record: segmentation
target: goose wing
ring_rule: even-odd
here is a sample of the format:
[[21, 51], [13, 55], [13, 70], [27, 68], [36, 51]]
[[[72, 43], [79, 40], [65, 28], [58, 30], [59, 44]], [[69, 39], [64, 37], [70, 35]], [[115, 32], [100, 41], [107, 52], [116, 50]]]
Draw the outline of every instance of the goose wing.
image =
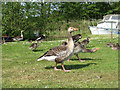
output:
[[23, 40], [23, 38], [19, 36], [15, 37], [14, 36], [13, 41], [18, 41]]
[[52, 48], [41, 56], [41, 57], [46, 56], [64, 56], [66, 53], [67, 47], [65, 46], [58, 46], [53, 48]]

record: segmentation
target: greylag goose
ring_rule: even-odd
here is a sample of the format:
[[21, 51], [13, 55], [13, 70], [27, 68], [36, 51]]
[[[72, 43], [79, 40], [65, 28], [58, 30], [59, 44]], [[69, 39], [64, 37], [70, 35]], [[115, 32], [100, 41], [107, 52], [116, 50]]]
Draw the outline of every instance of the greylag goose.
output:
[[112, 46], [112, 50], [120, 50], [120, 47], [118, 43], [116, 43], [116, 47], [114, 43]]
[[[90, 50], [91, 49], [87, 49], [79, 42], [78, 42], [74, 44], [74, 53], [80, 61], [84, 61], [80, 59], [78, 55], [78, 53], [82, 52], [83, 53], [92, 53], [98, 50], [99, 50], [99, 48], [95, 48]], [[64, 42], [63, 45], [66, 45]], [[68, 61], [70, 61], [69, 58]]]
[[78, 28], [75, 28], [71, 27], [69, 28], [68, 29], [68, 44], [65, 46], [61, 45], [63, 46], [59, 46], [52, 48], [41, 56], [37, 61], [45, 60], [49, 61], [53, 61], [57, 63], [56, 64], [54, 68], [54, 70], [60, 70], [62, 69], [57, 69], [57, 64], [60, 63], [61, 63], [63, 70], [63, 71], [68, 72], [71, 70], [66, 70], [63, 64], [63, 62], [71, 57], [74, 53], [74, 44], [71, 34], [71, 32], [78, 30]]
[[40, 37], [36, 39], [35, 42], [36, 43], [34, 43], [31, 45], [30, 45], [29, 49], [34, 50], [39, 46], [38, 40], [39, 41], [41, 39]]
[[85, 48], [86, 46], [89, 42], [90, 41], [89, 38], [91, 37], [87, 37], [87, 39], [84, 39], [81, 43]]
[[19, 41], [23, 40], [23, 31], [24, 33], [23, 29], [21, 32], [21, 36], [19, 36], [12, 38], [14, 42], [15, 41]]

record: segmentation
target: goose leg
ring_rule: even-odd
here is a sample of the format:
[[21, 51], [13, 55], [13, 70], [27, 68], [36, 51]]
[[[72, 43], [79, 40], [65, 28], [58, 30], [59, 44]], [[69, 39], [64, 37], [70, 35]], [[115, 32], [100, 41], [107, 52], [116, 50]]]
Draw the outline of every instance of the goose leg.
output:
[[72, 71], [70, 70], [65, 70], [65, 68], [63, 64], [64, 63], [60, 63], [62, 64], [63, 71], [68, 72]]
[[79, 57], [77, 53], [76, 55], [80, 62], [81, 61], [81, 62], [85, 60], [81, 60]]
[[66, 60], [69, 61], [70, 61], [70, 59]]
[[55, 66], [54, 69], [55, 70], [57, 71], [60, 70], [62, 69], [57, 69], [57, 63], [58, 65], [57, 61]]

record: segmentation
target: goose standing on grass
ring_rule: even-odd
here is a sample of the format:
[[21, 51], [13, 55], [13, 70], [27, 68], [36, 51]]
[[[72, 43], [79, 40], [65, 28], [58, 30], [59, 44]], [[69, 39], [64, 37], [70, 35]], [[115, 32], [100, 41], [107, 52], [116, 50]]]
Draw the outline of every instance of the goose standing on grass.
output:
[[35, 42], [36, 43], [34, 43], [31, 45], [30, 45], [29, 49], [34, 50], [39, 46], [38, 40], [39, 41], [41, 39], [40, 37], [36, 39]]
[[[83, 46], [85, 45], [83, 45], [79, 42], [78, 42], [74, 44], [74, 53], [77, 57], [79, 60], [80, 61], [84, 61], [80, 59], [78, 55], [78, 53], [82, 52], [83, 53], [93, 53], [98, 50], [100, 49], [98, 48], [91, 49], [87, 49]], [[62, 45], [67, 45], [67, 43], [62, 43]], [[67, 60], [70, 61], [70, 59]]]
[[37, 61], [45, 60], [49, 61], [53, 61], [57, 63], [56, 64], [54, 68], [54, 70], [60, 70], [62, 69], [57, 69], [57, 64], [60, 63], [62, 64], [63, 71], [68, 72], [71, 70], [66, 70], [63, 64], [63, 62], [71, 57], [74, 53], [74, 44], [71, 34], [71, 32], [78, 30], [78, 28], [71, 27], [69, 28], [68, 29], [68, 44], [65, 46], [61, 45], [63, 46], [59, 46], [52, 48], [40, 57]]
[[23, 34], [24, 30], [21, 31], [21, 36], [19, 36], [12, 38], [14, 42], [15, 41], [19, 41], [23, 40]]
[[84, 39], [81, 43], [85, 48], [86, 46], [89, 42], [90, 41], [89, 38], [91, 37], [87, 37], [87, 39]]

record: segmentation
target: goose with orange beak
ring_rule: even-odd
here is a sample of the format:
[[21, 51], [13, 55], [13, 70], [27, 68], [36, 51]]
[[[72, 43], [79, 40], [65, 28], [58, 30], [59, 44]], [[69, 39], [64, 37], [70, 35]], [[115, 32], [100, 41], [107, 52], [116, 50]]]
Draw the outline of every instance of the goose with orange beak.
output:
[[70, 72], [70, 70], [66, 70], [64, 66], [63, 62], [71, 57], [74, 53], [74, 44], [71, 34], [71, 32], [78, 30], [78, 28], [70, 27], [68, 29], [68, 44], [64, 46], [62, 45], [63, 46], [59, 46], [52, 48], [41, 56], [37, 61], [45, 60], [50, 61], [56, 62], [56, 64], [54, 68], [54, 70], [60, 70], [62, 69], [57, 69], [57, 64], [60, 63], [61, 63], [63, 70], [63, 71], [68, 72]]

